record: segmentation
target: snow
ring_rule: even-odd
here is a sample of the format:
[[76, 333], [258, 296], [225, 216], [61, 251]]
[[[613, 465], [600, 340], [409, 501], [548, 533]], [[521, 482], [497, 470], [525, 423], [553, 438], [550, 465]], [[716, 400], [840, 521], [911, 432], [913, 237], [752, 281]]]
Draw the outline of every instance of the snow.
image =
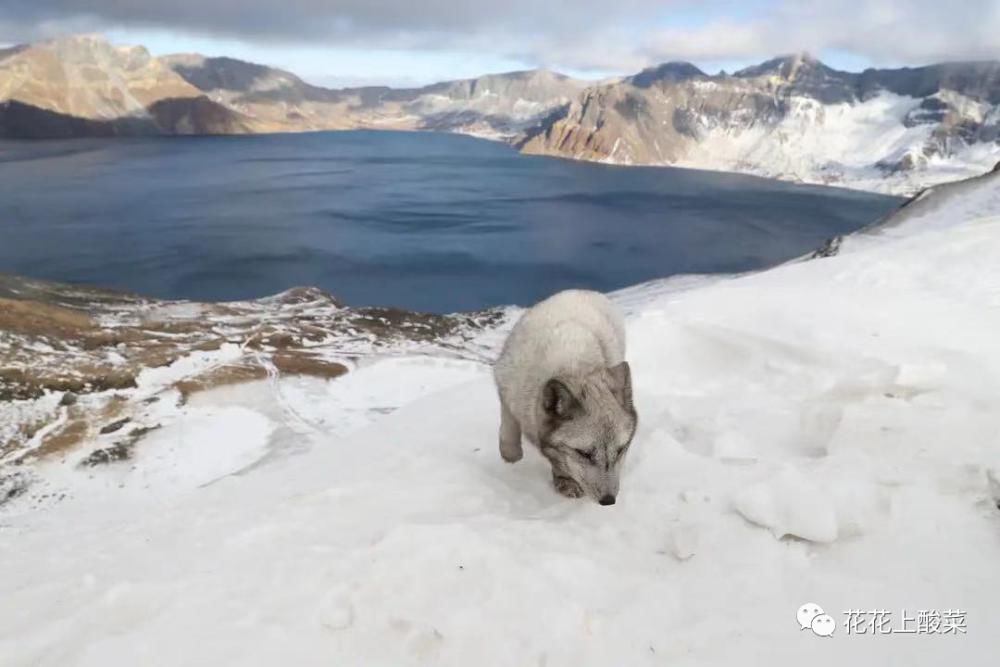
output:
[[965, 224], [981, 216], [982, 211], [1000, 211], [1000, 189], [997, 175], [988, 174], [977, 178], [938, 186], [930, 189], [893, 216], [891, 224], [880, 226], [878, 231], [882, 234], [891, 234], [896, 230], [909, 234], [922, 230], [947, 229], [956, 224]]
[[216, 351], [195, 352], [167, 366], [155, 368], [148, 368], [142, 371], [136, 379], [136, 383], [140, 392], [153, 393], [182, 379], [240, 359], [243, 352], [239, 345], [228, 343], [223, 345]]
[[[967, 144], [957, 142], [946, 157], [927, 158], [927, 164], [914, 170], [888, 174], [875, 167], [880, 162], [895, 163], [908, 154], [922, 157], [923, 147], [930, 141], [937, 124], [919, 124], [907, 128], [903, 120], [922, 103], [920, 99], [883, 92], [865, 101], [827, 105], [808, 97], [789, 97], [789, 111], [775, 124], [752, 123], [745, 119], [735, 119], [725, 124], [703, 124], [697, 146], [688, 157], [677, 162], [675, 166], [724, 171], [738, 171], [801, 182], [834, 184], [858, 189], [902, 194], [912, 193], [923, 187], [978, 175], [991, 168], [1000, 160], [1000, 147], [994, 142]], [[937, 97], [950, 104], [963, 116], [980, 123], [991, 107], [945, 90]]]
[[260, 412], [241, 405], [217, 405], [188, 411], [183, 420], [173, 428], [152, 433], [139, 449], [129, 477], [145, 488], [161, 493], [179, 488], [194, 488], [205, 485], [246, 468], [260, 460], [267, 450], [268, 440], [276, 424]]
[[[891, 234], [871, 234], [871, 243], [851, 243], [837, 256], [724, 279], [685, 278], [636, 287], [613, 296], [625, 309], [640, 425], [614, 507], [562, 498], [552, 491], [547, 465], [532, 448], [518, 465], [504, 464], [497, 453], [498, 407], [487, 364], [432, 355], [367, 359], [338, 381], [282, 378], [213, 390], [169, 411], [172, 418], [138, 445], [136, 460], [83, 474], [64, 466], [40, 471], [58, 483], [76, 485], [70, 499], [27, 513], [11, 500], [0, 515], [0, 665], [547, 665], [885, 665], [994, 665], [1000, 593], [1000, 452], [996, 402], [1000, 392], [1000, 207], [995, 176], [962, 188], [929, 193], [919, 225], [905, 207]], [[845, 609], [905, 611], [963, 609], [969, 632], [955, 635], [849, 636], [843, 624]], [[832, 639], [801, 630], [795, 612], [805, 603], [817, 603], [838, 623]]]
[[[58, 409], [58, 404], [61, 397], [54, 395], [47, 395], [35, 400], [22, 400], [0, 401], [0, 442], [20, 442], [24, 440], [28, 440], [27, 446], [31, 447], [37, 440], [36, 433], [25, 433], [22, 424], [39, 425], [48, 422]], [[21, 454], [21, 450], [7, 451], [0, 449], [0, 464], [12, 459]]]

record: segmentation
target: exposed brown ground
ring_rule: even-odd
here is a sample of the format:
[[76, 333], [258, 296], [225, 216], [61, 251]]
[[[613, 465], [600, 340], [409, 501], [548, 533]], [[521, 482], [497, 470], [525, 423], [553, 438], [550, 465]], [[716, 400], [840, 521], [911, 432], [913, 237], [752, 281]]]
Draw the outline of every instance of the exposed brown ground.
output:
[[[0, 410], [5, 402], [35, 400], [55, 392], [63, 396], [59, 407], [40, 417], [35, 412], [0, 441], [0, 458], [12, 454], [34, 439], [31, 457], [58, 455], [100, 434], [121, 433], [121, 450], [98, 455], [96, 461], [123, 455], [151, 426], [129, 423], [129, 416], [139, 406], [160, 399], [137, 391], [137, 379], [144, 369], [164, 367], [190, 355], [236, 344], [242, 352], [238, 358], [182, 377], [160, 391], [176, 390], [182, 402], [201, 391], [281, 375], [302, 375], [334, 380], [349, 369], [331, 357], [349, 358], [352, 350], [376, 350], [402, 343], [424, 344], [446, 350], [467, 336], [502, 319], [499, 311], [449, 316], [423, 314], [384, 308], [345, 308], [329, 295], [313, 288], [301, 288], [256, 301], [213, 304], [156, 301], [128, 294], [30, 280], [0, 274]], [[80, 397], [88, 397], [86, 410], [76, 404]]]
[[[248, 362], [244, 363], [220, 366], [198, 375], [180, 381], [175, 384], [185, 401], [195, 393], [224, 386], [269, 378], [269, 368], [263, 365]], [[324, 360], [301, 353], [277, 353], [272, 356], [270, 361], [277, 373], [284, 375], [304, 375], [329, 379], [334, 379], [348, 372], [347, 367], [340, 363]]]

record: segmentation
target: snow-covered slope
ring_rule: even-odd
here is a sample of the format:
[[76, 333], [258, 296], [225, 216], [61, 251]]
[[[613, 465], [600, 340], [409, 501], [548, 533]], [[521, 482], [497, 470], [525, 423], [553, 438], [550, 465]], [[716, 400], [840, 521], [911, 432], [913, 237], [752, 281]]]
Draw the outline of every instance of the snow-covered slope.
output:
[[969, 220], [1000, 212], [1000, 165], [991, 172], [972, 178], [928, 188], [891, 215], [867, 228], [853, 238], [857, 240], [866, 240], [873, 236], [881, 237], [907, 235], [924, 231], [945, 230]]
[[833, 256], [842, 252], [911, 236], [927, 231], [946, 231], [956, 226], [964, 226], [969, 221], [1000, 213], [1000, 166], [991, 172], [962, 180], [929, 187], [905, 202], [898, 209], [849, 236], [832, 238], [810, 255], [793, 261]]
[[686, 63], [673, 63], [618, 82], [590, 87], [572, 103], [551, 116], [522, 142], [524, 151], [627, 165], [671, 165], [748, 173], [794, 181], [834, 184], [861, 189], [911, 194], [926, 186], [979, 174], [1000, 161], [1000, 62], [947, 63], [915, 68], [868, 70], [858, 73], [834, 70], [804, 53], [778, 58], [735, 73], [710, 76]]
[[[785, 115], [773, 123], [718, 122], [711, 118], [700, 118], [699, 143], [677, 162], [678, 166], [719, 170], [736, 170], [787, 180], [836, 184], [867, 190], [900, 193], [914, 192], [925, 186], [973, 176], [990, 168], [1000, 160], [1000, 145], [994, 142], [967, 143], [960, 141], [950, 142], [947, 152], [924, 150], [934, 144], [942, 129], [934, 123], [911, 123], [907, 121], [924, 102], [919, 99], [884, 91], [867, 100], [828, 104], [806, 97], [790, 97]], [[973, 102], [953, 94], [940, 96], [952, 100], [961, 109]], [[990, 109], [1000, 119], [1000, 109], [982, 105]], [[972, 112], [981, 123], [985, 114]]]
[[[1000, 509], [1000, 351], [1000, 205], [998, 174], [926, 197], [923, 214], [828, 258], [788, 264], [767, 272], [701, 284], [693, 279], [639, 287], [615, 296], [629, 312], [628, 333], [640, 424], [615, 507], [564, 499], [551, 490], [546, 465], [534, 451], [511, 467], [496, 454], [497, 404], [486, 364], [431, 356], [373, 359], [336, 381], [275, 379], [200, 393], [138, 449], [133, 462], [93, 469], [88, 476], [54, 462], [43, 473], [74, 497], [31, 512], [19, 498], [5, 504], [0, 519], [0, 665], [549, 665], [994, 665], [1000, 622]], [[897, 635], [848, 635], [845, 610], [887, 610]], [[965, 619], [964, 631], [900, 634], [901, 624], [924, 611]], [[806, 602], [820, 604], [838, 623], [832, 639], [799, 628], [795, 611]], [[917, 201], [897, 214], [912, 217]]]

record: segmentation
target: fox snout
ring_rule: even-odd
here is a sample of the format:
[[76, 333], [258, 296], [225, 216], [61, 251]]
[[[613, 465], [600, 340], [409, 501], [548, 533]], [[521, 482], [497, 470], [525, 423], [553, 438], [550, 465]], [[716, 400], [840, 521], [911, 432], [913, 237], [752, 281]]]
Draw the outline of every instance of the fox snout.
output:
[[603, 475], [600, 480], [590, 486], [590, 491], [588, 495], [601, 506], [610, 506], [616, 504], [619, 487], [617, 478], [610, 475]]

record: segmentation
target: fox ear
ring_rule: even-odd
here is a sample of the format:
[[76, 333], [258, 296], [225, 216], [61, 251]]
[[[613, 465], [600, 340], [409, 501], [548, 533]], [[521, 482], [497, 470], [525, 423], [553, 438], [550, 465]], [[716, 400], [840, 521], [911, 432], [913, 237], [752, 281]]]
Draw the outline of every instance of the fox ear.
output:
[[612, 392], [625, 408], [632, 409], [633, 405], [633, 398], [631, 374], [630, 367], [627, 361], [623, 362], [606, 370], [611, 382]]
[[551, 417], [561, 420], [570, 420], [580, 407], [579, 402], [569, 389], [562, 381], [553, 378], [548, 381], [543, 390], [542, 402], [545, 413]]

